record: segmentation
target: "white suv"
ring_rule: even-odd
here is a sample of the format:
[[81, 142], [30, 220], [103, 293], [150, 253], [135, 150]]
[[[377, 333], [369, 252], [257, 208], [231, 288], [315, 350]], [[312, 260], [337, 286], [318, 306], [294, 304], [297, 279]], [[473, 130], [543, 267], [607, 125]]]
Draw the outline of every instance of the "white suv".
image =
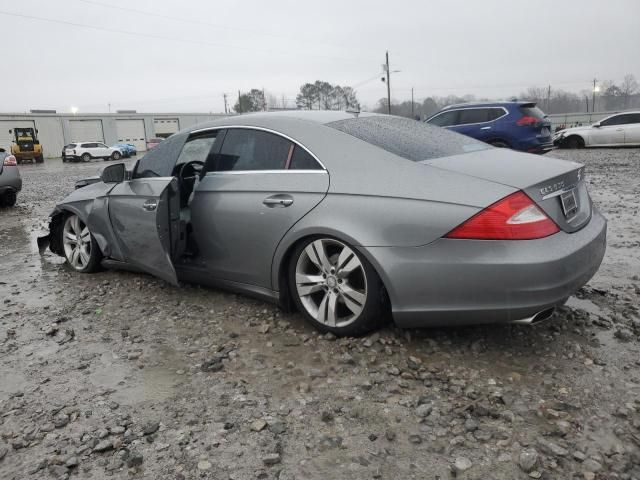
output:
[[63, 161], [77, 161], [81, 160], [87, 162], [94, 158], [101, 158], [105, 160], [111, 159], [114, 160], [118, 160], [122, 157], [122, 153], [118, 148], [109, 147], [102, 143], [98, 142], [77, 142], [66, 145], [64, 150]]

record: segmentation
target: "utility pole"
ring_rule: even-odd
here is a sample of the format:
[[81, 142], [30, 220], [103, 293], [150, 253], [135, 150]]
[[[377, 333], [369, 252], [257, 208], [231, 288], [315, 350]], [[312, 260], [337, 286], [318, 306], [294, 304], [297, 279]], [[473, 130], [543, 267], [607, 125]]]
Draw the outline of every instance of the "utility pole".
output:
[[229, 113], [228, 112], [227, 101], [227, 94], [225, 93], [223, 93], [224, 103], [225, 114]]
[[391, 112], [391, 106], [390, 85], [390, 74], [389, 59], [389, 55], [387, 50], [386, 53], [386, 64], [385, 68], [386, 72], [387, 96], [388, 104], [388, 113], [390, 116]]
[[238, 90], [238, 107], [240, 111], [236, 113], [242, 113], [241, 96], [240, 90]]
[[550, 107], [550, 101], [551, 89], [551, 85], [548, 86], [547, 97], [547, 103], [546, 108], [547, 112], [545, 113], [549, 113]]
[[264, 86], [262, 90], [263, 98], [263, 111], [266, 111], [267, 109], [267, 104], [266, 99]]
[[414, 89], [412, 86], [411, 91], [411, 114], [413, 120], [414, 118]]
[[595, 77], [593, 80], [592, 105], [592, 112], [595, 112], [595, 104], [596, 88], [597, 81]]

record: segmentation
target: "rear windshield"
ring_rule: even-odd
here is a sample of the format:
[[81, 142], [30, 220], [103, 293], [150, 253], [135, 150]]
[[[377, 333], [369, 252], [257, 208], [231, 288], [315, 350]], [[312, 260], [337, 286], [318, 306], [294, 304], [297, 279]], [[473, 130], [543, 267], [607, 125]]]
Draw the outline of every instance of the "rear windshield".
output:
[[75, 148], [76, 146], [76, 144], [74, 143], [70, 143], [72, 144], [69, 144], [65, 147], [68, 148]]
[[540, 119], [545, 119], [546, 115], [543, 111], [534, 104], [527, 104], [520, 106], [520, 110], [523, 115], [530, 116]]
[[489, 145], [466, 136], [459, 134], [415, 120], [400, 117], [388, 116], [372, 116], [347, 119], [328, 123], [327, 126], [331, 127], [399, 156], [412, 161], [420, 161], [460, 154], [491, 148]]

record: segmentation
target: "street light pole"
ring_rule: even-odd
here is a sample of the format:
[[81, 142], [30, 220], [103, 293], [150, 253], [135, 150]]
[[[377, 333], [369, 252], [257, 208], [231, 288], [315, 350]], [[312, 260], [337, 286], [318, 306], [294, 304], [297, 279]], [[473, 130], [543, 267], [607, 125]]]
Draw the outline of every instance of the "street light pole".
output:
[[594, 77], [593, 82], [592, 103], [592, 112], [595, 112], [595, 98], [597, 90], [597, 86], [596, 83], [597, 81]]
[[388, 113], [390, 116], [391, 112], [391, 106], [390, 85], [390, 74], [389, 59], [389, 55], [387, 50], [386, 55], [386, 69], [385, 67], [386, 73], [387, 94], [388, 106]]
[[411, 116], [413, 120], [414, 118], [414, 89], [412, 86], [411, 91]]

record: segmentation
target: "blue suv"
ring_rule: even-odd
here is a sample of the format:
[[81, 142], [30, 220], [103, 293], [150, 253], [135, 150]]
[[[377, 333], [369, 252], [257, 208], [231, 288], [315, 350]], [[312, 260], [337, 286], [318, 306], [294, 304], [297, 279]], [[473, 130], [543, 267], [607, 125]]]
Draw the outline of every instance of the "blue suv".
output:
[[513, 102], [476, 103], [460, 104], [446, 107], [426, 120], [427, 123], [452, 130], [491, 144], [497, 147], [511, 148], [516, 150], [534, 153], [545, 153], [553, 148], [553, 144], [551, 132], [551, 123], [543, 112], [532, 102]]

